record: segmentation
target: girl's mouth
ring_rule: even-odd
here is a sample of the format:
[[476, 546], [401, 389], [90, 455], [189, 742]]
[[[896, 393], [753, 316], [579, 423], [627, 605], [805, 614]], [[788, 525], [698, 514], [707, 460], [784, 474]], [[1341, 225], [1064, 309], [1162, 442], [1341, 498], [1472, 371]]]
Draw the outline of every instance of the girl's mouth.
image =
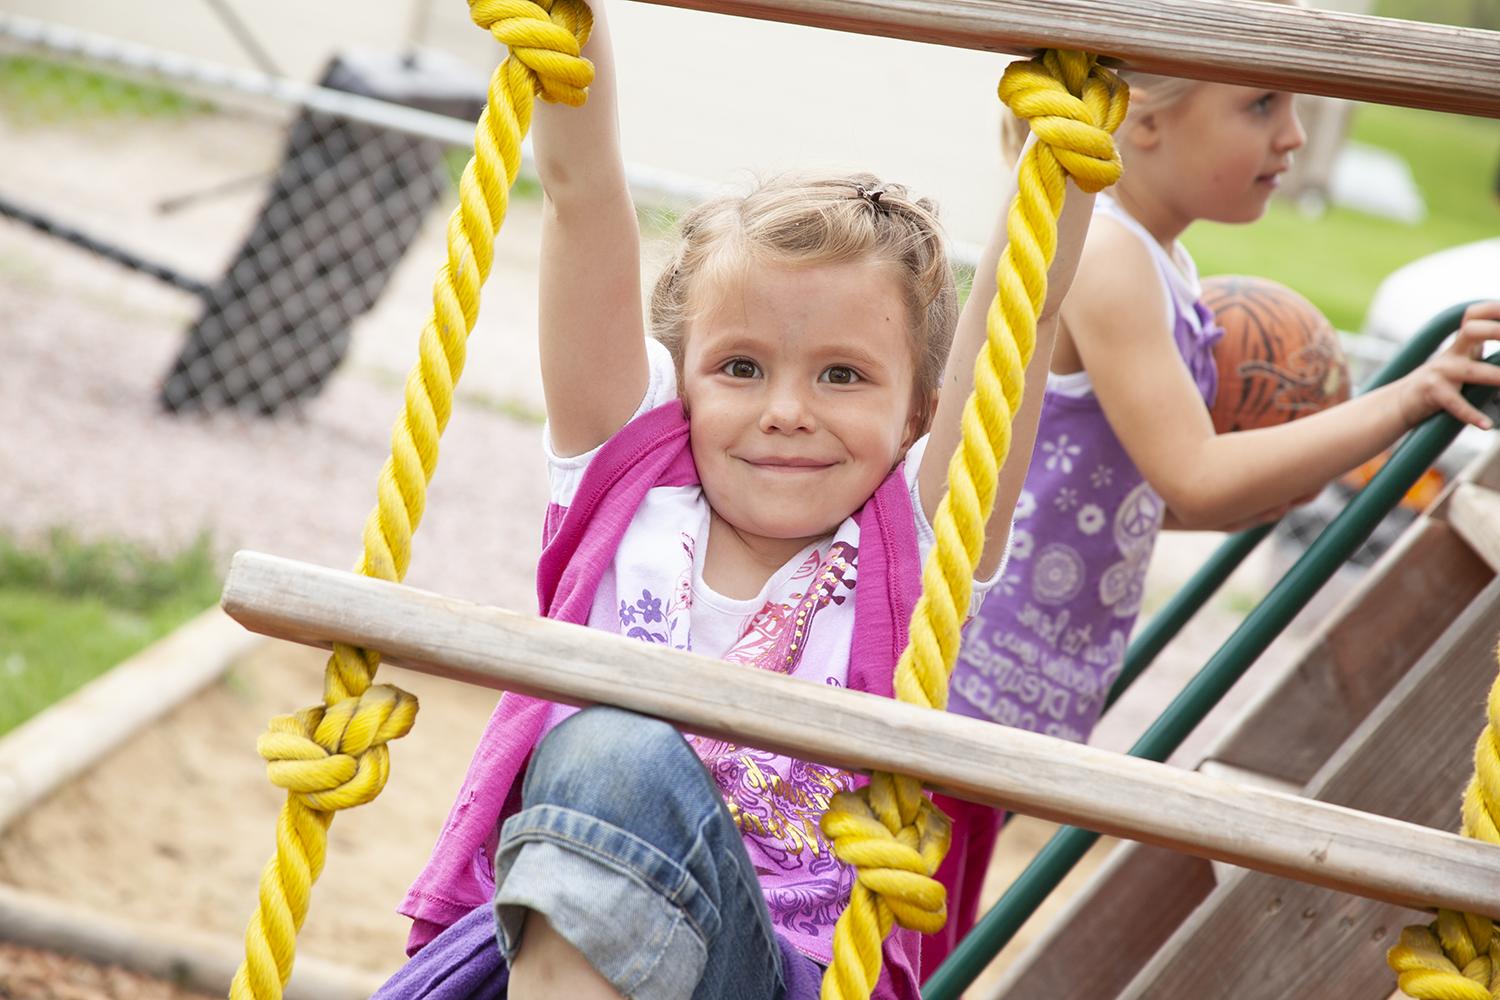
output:
[[747, 459], [748, 463], [758, 469], [773, 472], [800, 473], [816, 472], [830, 467], [831, 463], [809, 458], [772, 456], [763, 458]]
[[1274, 169], [1263, 173], [1256, 177], [1256, 182], [1274, 188], [1279, 187], [1282, 176], [1286, 173], [1291, 165], [1284, 163]]

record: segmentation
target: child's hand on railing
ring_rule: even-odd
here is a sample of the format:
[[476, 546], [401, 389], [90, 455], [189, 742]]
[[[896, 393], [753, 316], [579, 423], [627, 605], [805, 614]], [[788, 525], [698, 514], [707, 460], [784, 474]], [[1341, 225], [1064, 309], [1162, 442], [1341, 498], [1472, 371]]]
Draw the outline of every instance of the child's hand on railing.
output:
[[1403, 419], [1408, 426], [1414, 426], [1433, 413], [1445, 410], [1461, 421], [1486, 430], [1493, 426], [1492, 420], [1465, 399], [1460, 392], [1465, 384], [1500, 385], [1500, 367], [1486, 363], [1482, 359], [1485, 341], [1500, 341], [1500, 299], [1475, 304], [1466, 310], [1462, 324], [1454, 340], [1431, 360], [1400, 381], [1399, 403]]

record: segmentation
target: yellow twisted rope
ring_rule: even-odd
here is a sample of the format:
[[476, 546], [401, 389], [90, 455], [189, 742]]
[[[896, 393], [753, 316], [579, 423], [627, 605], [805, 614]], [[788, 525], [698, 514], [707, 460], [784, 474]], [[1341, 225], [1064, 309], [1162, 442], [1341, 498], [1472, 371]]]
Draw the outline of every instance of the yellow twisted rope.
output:
[[[934, 518], [935, 547], [923, 568], [923, 591], [912, 615], [909, 643], [899, 662], [895, 680], [896, 696], [903, 701], [942, 710], [971, 596], [972, 579], [984, 545], [984, 529], [993, 507], [999, 470], [1010, 448], [1012, 419], [1020, 404], [1026, 369], [1034, 350], [1037, 318], [1044, 302], [1065, 191], [1065, 170], [1084, 191], [1098, 191], [1116, 181], [1122, 168], [1111, 135], [1126, 113], [1128, 93], [1118, 78], [1085, 53], [1050, 51], [1038, 59], [1009, 65], [999, 87], [1000, 98], [1019, 116], [1028, 120], [1038, 139], [1020, 163], [1018, 192], [1007, 217], [1008, 242], [997, 267], [997, 294], [987, 313], [987, 338], [976, 362], [975, 387], [962, 412], [962, 441], [948, 467], [948, 489]], [[930, 934], [946, 921], [945, 891], [932, 876], [947, 850], [951, 831], [948, 819], [930, 802], [915, 779], [878, 772], [863, 790], [835, 795], [820, 825], [838, 857], [858, 870], [849, 903], [834, 929], [833, 960], [822, 982], [822, 1000], [862, 1000], [870, 995], [880, 974], [882, 943], [893, 922]]]
[[[580, 54], [593, 20], [583, 0], [470, 0], [471, 18], [511, 50], [490, 80], [488, 104], [477, 123], [474, 152], [460, 179], [460, 205], [447, 221], [448, 258], [434, 281], [433, 312], [420, 335], [419, 361], [406, 380], [404, 405], [393, 430], [391, 454], [380, 473], [377, 504], [366, 521], [357, 572], [390, 581], [401, 581], [409, 564], [411, 538], [422, 517], [427, 486], [437, 465], [439, 439], [451, 414], [454, 389], [464, 366], [466, 341], [477, 317], [480, 291], [491, 267], [494, 238], [506, 215], [509, 191], [520, 166], [522, 141], [530, 126], [535, 97], [577, 106], [584, 102], [594, 69]], [[409, 732], [417, 710], [416, 698], [387, 685], [370, 686], [380, 661], [376, 653], [338, 644], [327, 664], [323, 705], [274, 719], [258, 744], [272, 782], [289, 792], [278, 820], [276, 853], [261, 873], [258, 908], [246, 931], [246, 959], [235, 975], [230, 994], [236, 1000], [278, 1000], [291, 974], [297, 934], [307, 913], [312, 886], [323, 869], [328, 827], [335, 811], [370, 801], [384, 786], [389, 767], [386, 743]]]
[[[1433, 924], [1404, 928], [1400, 944], [1388, 950], [1387, 962], [1397, 974], [1399, 989], [1416, 1000], [1495, 1000], [1500, 997], [1500, 940], [1489, 918], [1441, 908]], [[1462, 835], [1500, 845], [1500, 739], [1500, 675], [1487, 698], [1487, 722], [1477, 741], [1475, 751], [1475, 773], [1466, 790], [1463, 805]]]

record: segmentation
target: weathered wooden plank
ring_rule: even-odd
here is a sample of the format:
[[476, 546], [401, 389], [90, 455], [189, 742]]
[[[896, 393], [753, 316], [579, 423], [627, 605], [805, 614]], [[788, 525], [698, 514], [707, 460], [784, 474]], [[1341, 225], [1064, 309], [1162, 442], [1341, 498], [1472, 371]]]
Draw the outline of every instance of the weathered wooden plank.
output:
[[88, 770], [147, 726], [220, 677], [235, 660], [263, 641], [247, 634], [217, 609], [207, 610], [162, 639], [119, 664], [103, 676], [46, 709], [0, 738], [0, 832], [55, 789]]
[[[992, 989], [983, 993], [984, 1000], [1020, 1000], [1044, 996], [1060, 1000], [1113, 997], [1120, 993], [1195, 909], [1216, 888], [1222, 868], [1235, 873], [1240, 869], [1141, 844], [1126, 844], [1117, 849], [1025, 952], [1005, 972]], [[1221, 779], [1296, 794], [1301, 786], [1206, 760], [1199, 771]]]
[[[172, 987], [151, 989], [149, 995], [209, 995], [226, 996], [245, 957], [244, 943], [233, 935], [220, 936], [174, 924], [162, 927], [109, 914], [0, 884], [0, 941], [84, 958], [99, 965], [124, 968], [172, 983]], [[382, 984], [387, 976], [303, 954], [297, 957], [295, 969], [281, 996], [284, 1000], [367, 1000]], [[124, 986], [124, 992], [99, 993], [80, 984], [81, 994], [60, 983], [40, 984], [24, 996], [94, 995], [139, 996], [149, 988]], [[0, 997], [22, 997], [23, 993], [8, 990]], [[53, 986], [68, 993], [54, 993]]]
[[1495, 571], [1500, 572], [1500, 493], [1468, 481], [1457, 485], [1449, 498], [1447, 521], [1464, 541]]
[[1309, 641], [1297, 661], [1263, 691], [1207, 756], [1234, 766], [1304, 784], [1398, 680], [1493, 577], [1494, 571], [1447, 522], [1455, 493], [1466, 486], [1500, 489], [1500, 447], [1499, 443], [1468, 463], [1423, 517], [1409, 529]]
[[1442, 494], [1425, 513], [1428, 517], [1446, 519], [1446, 508], [1457, 488], [1467, 483], [1493, 490], [1500, 490], [1500, 439], [1497, 439], [1481, 454], [1472, 459], [1452, 480]]
[[1042, 997], [1058, 1000], [1113, 997], [1121, 991], [1186, 918], [1214, 890], [1215, 880], [1210, 864], [1199, 858], [1140, 843], [1119, 846], [1084, 888], [1072, 898], [1049, 927], [1004, 974], [984, 1000], [1029, 1000]]
[[1500, 118], [1500, 33], [1243, 0], [797, 0], [649, 0], [665, 5], [961, 47], [1027, 55], [1041, 48], [1079, 49], [1117, 58], [1129, 66], [1156, 73]]
[[[1238, 1000], [1280, 1000], [1292, 996], [1377, 1000], [1389, 995], [1393, 979], [1382, 958], [1404, 924], [1430, 920], [1430, 916], [1249, 872], [1223, 884], [1191, 917], [1122, 995], [1130, 999], [1230, 994]], [[1457, 827], [1461, 791], [1472, 772], [1472, 747], [1482, 727], [1485, 694], [1495, 675], [1494, 637], [1500, 624], [1500, 580], [1493, 581], [1309, 783], [1306, 793], [1322, 800], [1441, 828]], [[1380, 862], [1392, 868], [1421, 863], [1398, 854]]]
[[1310, 638], [1301, 656], [1248, 707], [1238, 723], [1205, 756], [1241, 768], [1303, 785], [1495, 575], [1449, 525], [1425, 517], [1417, 521], [1367, 575], [1323, 627]]
[[[1301, 794], [1303, 787], [1283, 779], [1251, 771], [1216, 760], [1202, 760], [1197, 767], [1198, 772], [1238, 784], [1270, 789], [1290, 794]], [[1224, 862], [1215, 861], [1211, 864], [1216, 881], [1225, 881], [1239, 870]]]
[[[314, 645], [338, 641], [369, 645], [404, 665], [461, 680], [582, 704], [604, 702], [671, 720], [693, 731], [847, 768], [904, 772], [959, 797], [1406, 905], [1440, 905], [1500, 913], [1500, 850], [1461, 837], [1282, 794], [1240, 787], [1195, 773], [1034, 734], [665, 649], [589, 629], [487, 608], [360, 576], [242, 552], [233, 560], [223, 599], [224, 610], [255, 631]], [[1394, 870], [1384, 864], [1392, 856], [1409, 862]]]
[[1291, 794], [1302, 794], [1303, 786], [1284, 779], [1255, 772], [1220, 761], [1211, 759], [1202, 761], [1197, 768], [1199, 772], [1239, 784], [1269, 789]]

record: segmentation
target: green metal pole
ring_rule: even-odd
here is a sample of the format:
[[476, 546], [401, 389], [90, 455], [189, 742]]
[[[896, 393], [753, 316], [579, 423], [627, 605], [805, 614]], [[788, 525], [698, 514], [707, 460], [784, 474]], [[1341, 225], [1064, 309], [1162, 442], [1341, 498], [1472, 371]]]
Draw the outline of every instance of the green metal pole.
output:
[[1218, 590], [1244, 560], [1273, 530], [1275, 524], [1264, 524], [1226, 538], [1189, 580], [1146, 624], [1128, 647], [1122, 668], [1108, 694], [1103, 708], [1107, 711]]
[[[1130, 755], [1164, 761], [1323, 585], [1352, 554], [1456, 436], [1462, 425], [1446, 413], [1433, 416], [1405, 439], [1382, 469], [1318, 538], [1130, 750]], [[956, 1000], [1096, 841], [1098, 834], [1065, 826], [1050, 840], [1004, 894], [926, 983], [922, 994], [929, 1000]], [[1175, 599], [1170, 635], [1144, 631], [1126, 659], [1143, 649], [1129, 676], [1124, 669], [1110, 700], [1134, 679], [1189, 617], [1206, 601], [1234, 568], [1211, 564], [1244, 557], [1260, 539], [1247, 538], [1265, 529], [1255, 529], [1230, 538], [1188, 585], [1203, 584], [1191, 597]], [[1408, 373], [1428, 357], [1459, 326], [1466, 303], [1441, 312], [1389, 362], [1366, 389], [1377, 387]], [[1494, 396], [1493, 390], [1469, 386], [1464, 395], [1477, 403]], [[1500, 365], [1500, 353], [1485, 360]]]

